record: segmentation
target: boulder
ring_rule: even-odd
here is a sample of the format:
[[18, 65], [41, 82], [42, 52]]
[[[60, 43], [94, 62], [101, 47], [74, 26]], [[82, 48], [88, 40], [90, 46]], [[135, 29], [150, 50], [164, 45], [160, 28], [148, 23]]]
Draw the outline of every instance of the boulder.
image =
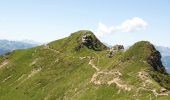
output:
[[160, 91], [160, 93], [167, 93], [170, 92], [166, 89], [165, 88], [161, 88]]
[[112, 47], [111, 50], [114, 51], [119, 51], [124, 50], [124, 46], [122, 45], [116, 45]]

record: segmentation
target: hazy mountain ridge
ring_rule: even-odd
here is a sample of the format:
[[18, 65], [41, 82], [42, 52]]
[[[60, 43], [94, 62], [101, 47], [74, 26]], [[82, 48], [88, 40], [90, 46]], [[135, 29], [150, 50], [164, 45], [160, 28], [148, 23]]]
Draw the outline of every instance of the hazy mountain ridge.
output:
[[11, 52], [12, 50], [19, 49], [24, 49], [34, 47], [40, 44], [34, 42], [30, 43], [32, 42], [29, 43], [24, 41], [14, 41], [4, 40], [0, 40], [0, 54], [4, 54], [8, 52]]
[[162, 56], [162, 61], [166, 68], [169, 73], [170, 73], [170, 48], [168, 47], [160, 46], [156, 46], [157, 50], [160, 51], [160, 52]]
[[170, 73], [170, 56], [163, 56], [162, 59], [162, 61], [166, 68], [169, 73]]
[[162, 56], [170, 56], [170, 48], [168, 47], [160, 46], [156, 46], [157, 49], [161, 52]]

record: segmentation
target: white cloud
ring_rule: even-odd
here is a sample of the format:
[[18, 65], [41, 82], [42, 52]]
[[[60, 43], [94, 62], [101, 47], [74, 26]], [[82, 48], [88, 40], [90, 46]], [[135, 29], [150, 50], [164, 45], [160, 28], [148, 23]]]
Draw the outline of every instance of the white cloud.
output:
[[97, 34], [95, 35], [102, 36], [108, 33], [123, 32], [133, 32], [144, 29], [147, 27], [148, 23], [144, 20], [138, 17], [134, 17], [134, 18], [126, 20], [122, 23], [119, 25], [115, 26], [111, 26], [109, 27], [104, 24], [101, 22], [98, 23], [97, 33], [96, 31]]

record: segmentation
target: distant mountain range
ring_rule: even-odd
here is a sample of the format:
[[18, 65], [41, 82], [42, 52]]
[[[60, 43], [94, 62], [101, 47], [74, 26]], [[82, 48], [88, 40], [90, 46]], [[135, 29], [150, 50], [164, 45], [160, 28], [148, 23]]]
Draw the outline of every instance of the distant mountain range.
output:
[[162, 61], [168, 72], [170, 72], [170, 48], [169, 47], [157, 46], [156, 47], [159, 52], [160, 50], [160, 52], [162, 56]]
[[0, 40], [0, 54], [3, 54], [11, 51], [17, 49], [22, 49], [29, 48], [39, 45], [38, 43], [29, 41], [30, 42], [26, 41], [14, 41], [4, 40]]
[[160, 46], [156, 46], [156, 48], [160, 51], [162, 56], [170, 56], [170, 48], [168, 47]]

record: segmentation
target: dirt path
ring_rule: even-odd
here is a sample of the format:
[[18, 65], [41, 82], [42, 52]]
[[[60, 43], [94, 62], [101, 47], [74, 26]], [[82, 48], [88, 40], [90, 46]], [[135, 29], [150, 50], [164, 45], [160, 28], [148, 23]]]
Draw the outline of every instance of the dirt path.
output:
[[38, 58], [35, 59], [28, 65], [31, 66], [37, 63], [38, 59]]
[[13, 76], [14, 75], [11, 75], [9, 76], [2, 81], [3, 82], [5, 82]]
[[108, 85], [114, 84], [113, 83], [117, 85], [117, 87], [118, 87], [127, 91], [130, 91], [131, 89], [132, 88], [122, 82], [122, 80], [118, 77], [117, 77], [112, 80], [108, 82]]
[[48, 49], [56, 53], [60, 53], [60, 51], [58, 51], [49, 47], [50, 46], [46, 44], [44, 45], [45, 49]]
[[2, 62], [2, 64], [0, 65], [0, 69], [1, 68], [8, 64], [8, 61], [6, 61]]
[[[34, 75], [38, 73], [43, 69], [40, 68], [32, 70], [30, 74], [28, 74], [28, 76], [20, 82], [17, 86], [21, 85], [23, 83], [27, 80], [34, 76]], [[25, 76], [20, 76], [23, 78]], [[21, 80], [21, 78], [18, 79]]]
[[[116, 84], [116, 86], [122, 89], [129, 91], [131, 90], [131, 86], [126, 85], [120, 78], [122, 75], [119, 71], [108, 71], [100, 70], [94, 63], [94, 59], [91, 57], [87, 57], [90, 59], [89, 64], [90, 65], [92, 65], [90, 66], [96, 70], [96, 71], [93, 75], [90, 82], [91, 82], [97, 85], [104, 84], [110, 85], [112, 84]], [[111, 79], [108, 79], [109, 78]]]
[[[152, 87], [153, 84], [151, 80], [150, 81], [150, 77], [145, 71], [141, 71], [139, 72], [138, 73], [138, 77], [144, 82], [140, 83], [142, 84], [142, 86], [136, 89], [136, 93], [140, 93], [138, 92], [141, 90], [143, 90], [152, 92], [156, 97], [159, 96], [168, 96], [170, 92], [168, 90], [164, 89], [163, 88], [164, 92], [160, 93], [157, 92], [156, 89], [149, 89], [145, 87], [148, 86], [148, 88], [150, 84]], [[136, 94], [136, 95], [137, 95], [138, 94]]]
[[91, 67], [94, 68], [98, 73], [100, 69], [99, 70], [98, 66], [96, 66], [93, 62], [93, 58], [88, 58], [90, 59], [89, 64], [89, 65], [93, 66]]
[[137, 93], [141, 90], [149, 91], [153, 93], [156, 97], [161, 96], [168, 96], [170, 92], [168, 91], [163, 93], [159, 93], [155, 90], [157, 89], [148, 89], [144, 87], [140, 87], [138, 88], [137, 89]]
[[15, 81], [8, 86], [11, 86], [22, 79], [23, 79], [26, 74], [21, 75], [16, 81]]
[[48, 45], [47, 44], [43, 46], [45, 47], [43, 48], [48, 49], [52, 51], [57, 54], [59, 54], [59, 53], [65, 56], [72, 58], [75, 58], [72, 56], [68, 55], [64, 54], [64, 53], [52, 48]]
[[94, 53], [97, 57], [97, 65], [99, 62], [99, 58], [100, 58], [98, 54], [94, 52]]

